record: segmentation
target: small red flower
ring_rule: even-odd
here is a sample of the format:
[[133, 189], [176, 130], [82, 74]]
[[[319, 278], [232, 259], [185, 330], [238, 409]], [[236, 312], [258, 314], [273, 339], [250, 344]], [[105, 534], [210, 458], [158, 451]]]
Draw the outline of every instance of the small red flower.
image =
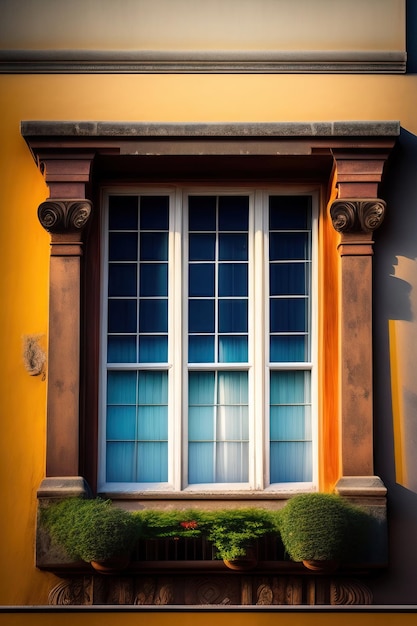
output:
[[193, 521], [186, 521], [180, 522], [180, 524], [184, 529], [188, 530], [192, 529], [196, 529], [198, 527], [198, 523], [196, 521], [192, 520]]

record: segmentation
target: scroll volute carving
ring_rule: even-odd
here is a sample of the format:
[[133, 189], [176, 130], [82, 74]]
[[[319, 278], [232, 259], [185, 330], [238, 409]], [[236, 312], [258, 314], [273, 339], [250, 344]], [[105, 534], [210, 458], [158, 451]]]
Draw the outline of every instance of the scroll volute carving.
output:
[[377, 198], [375, 199], [362, 199], [356, 200], [344, 199], [334, 201], [330, 209], [330, 213], [335, 230], [341, 233], [348, 233], [357, 232], [370, 233], [377, 229], [381, 224], [384, 218], [386, 205], [383, 200]]
[[83, 199], [77, 199], [75, 200], [48, 200], [40, 204], [38, 208], [38, 217], [43, 228], [52, 234], [60, 234], [81, 232], [86, 225], [90, 217], [92, 210], [92, 204], [89, 200]]

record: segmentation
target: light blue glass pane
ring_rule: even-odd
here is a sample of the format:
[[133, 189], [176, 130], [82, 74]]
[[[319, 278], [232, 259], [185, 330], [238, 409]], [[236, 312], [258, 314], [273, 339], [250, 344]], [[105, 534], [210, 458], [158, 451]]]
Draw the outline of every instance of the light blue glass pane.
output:
[[188, 480], [189, 484], [213, 483], [215, 478], [214, 471], [214, 443], [190, 443], [188, 449]]
[[271, 196], [269, 200], [270, 212], [270, 230], [289, 229], [308, 229], [311, 225], [311, 196]]
[[248, 305], [247, 300], [219, 300], [219, 332], [223, 333], [234, 332], [247, 332], [248, 328]]
[[136, 264], [109, 264], [108, 289], [108, 296], [137, 296], [137, 271]]
[[147, 300], [141, 299], [139, 307], [139, 332], [144, 333], [163, 332], [167, 332], [168, 326], [168, 304], [167, 299], [161, 299]]
[[107, 444], [106, 465], [106, 478], [108, 482], [135, 482], [135, 466], [134, 462], [135, 452], [135, 443], [110, 443]]
[[108, 336], [107, 361], [109, 363], [132, 363], [136, 362], [136, 336]]
[[168, 340], [167, 336], [141, 336], [139, 339], [139, 363], [166, 363], [168, 360]]
[[138, 405], [166, 405], [168, 401], [168, 373], [165, 371], [142, 371], [138, 373]]
[[111, 232], [109, 235], [109, 261], [137, 261], [138, 243], [138, 238], [137, 233], [128, 232], [128, 233]]
[[249, 437], [248, 408], [247, 406], [220, 406], [217, 411], [216, 432], [216, 441], [247, 441]]
[[214, 289], [214, 264], [207, 263], [205, 264], [193, 264], [189, 265], [189, 296], [193, 297], [202, 296], [215, 296]]
[[109, 230], [138, 230], [138, 196], [109, 196]]
[[239, 483], [248, 481], [249, 472], [248, 471], [249, 466], [248, 457], [248, 443], [218, 443], [216, 446], [216, 483], [235, 482]]
[[270, 232], [270, 260], [304, 260], [310, 258], [309, 239], [309, 234], [301, 232], [290, 233], [284, 232]]
[[307, 322], [306, 307], [307, 303], [304, 298], [294, 299], [281, 299], [270, 299], [270, 332], [305, 332], [307, 329]]
[[247, 234], [219, 234], [219, 260], [240, 261], [248, 260], [248, 238]]
[[219, 362], [226, 363], [240, 363], [248, 361], [248, 341], [247, 336], [237, 336], [234, 335], [230, 336], [219, 336]]
[[189, 261], [199, 261], [203, 260], [212, 261], [215, 259], [215, 247], [216, 237], [214, 233], [212, 234], [189, 234]]
[[168, 261], [168, 233], [164, 232], [141, 232], [140, 237], [140, 261]]
[[108, 300], [108, 333], [133, 333], [137, 331], [136, 308], [136, 300]]
[[214, 406], [202, 406], [196, 407], [189, 407], [188, 418], [188, 435], [189, 441], [213, 441], [214, 437], [214, 423], [215, 410]]
[[307, 337], [305, 336], [300, 335], [296, 336], [270, 336], [270, 362], [304, 362], [308, 360], [308, 352]]
[[140, 269], [140, 296], [168, 296], [168, 265], [164, 263], [158, 264], [141, 264]]
[[294, 406], [271, 406], [270, 413], [270, 437], [271, 441], [311, 440], [312, 436], [311, 429], [311, 413], [310, 406], [302, 406], [296, 405]]
[[107, 410], [107, 415], [106, 434], [107, 440], [135, 440], [136, 436], [136, 406], [109, 406]]
[[189, 317], [188, 321], [190, 333], [207, 332], [214, 332], [214, 300], [199, 300], [189, 299]]
[[311, 482], [312, 478], [312, 447], [311, 442], [287, 442], [283, 443], [271, 443], [270, 450], [270, 483], [301, 482]]
[[214, 355], [215, 341], [213, 335], [196, 335], [192, 336], [189, 336], [188, 345], [188, 363], [210, 363], [214, 362]]
[[306, 266], [302, 263], [274, 263], [270, 265], [270, 295], [308, 295], [308, 284], [306, 278]]
[[247, 404], [248, 400], [248, 377], [247, 372], [232, 372], [226, 371], [218, 373], [218, 402], [220, 405], [243, 404]]
[[247, 264], [230, 263], [226, 264], [222, 262], [219, 266], [219, 286], [218, 290], [219, 296], [248, 296], [248, 269]]
[[108, 371], [107, 390], [107, 401], [109, 405], [128, 404], [136, 404], [136, 380], [137, 376], [136, 372]]
[[188, 386], [189, 402], [190, 406], [197, 405], [215, 405], [215, 372], [189, 372], [189, 382]]
[[169, 196], [142, 196], [140, 199], [140, 226], [141, 230], [168, 230], [169, 226]]
[[270, 405], [301, 403], [310, 403], [310, 372], [298, 371], [272, 371], [270, 378]]
[[216, 196], [190, 196], [188, 200], [189, 204], [189, 231], [216, 231]]
[[168, 437], [168, 431], [167, 406], [140, 406], [138, 412], [138, 432], [137, 439], [143, 441], [166, 441]]
[[151, 442], [153, 443], [142, 443], [138, 444], [138, 452], [137, 463], [138, 471], [137, 482], [167, 482], [168, 478], [168, 471], [167, 452], [168, 448], [166, 442], [158, 443]]
[[248, 229], [249, 196], [219, 196], [219, 230], [224, 231], [247, 231]]

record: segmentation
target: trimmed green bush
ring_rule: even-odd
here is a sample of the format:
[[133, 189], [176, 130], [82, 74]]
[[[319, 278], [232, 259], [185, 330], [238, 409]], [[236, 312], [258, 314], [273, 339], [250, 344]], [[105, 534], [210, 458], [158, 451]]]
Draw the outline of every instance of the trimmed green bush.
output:
[[205, 517], [203, 512], [192, 510], [187, 510], [183, 511], [179, 510], [168, 511], [158, 510], [142, 510], [133, 514], [140, 520], [141, 528], [141, 539], [148, 539], [169, 538], [190, 537], [197, 537], [201, 536], [202, 520]]
[[350, 504], [340, 496], [333, 494], [312, 493], [294, 496], [279, 513], [277, 520], [279, 530], [285, 549], [292, 560], [297, 561], [327, 561], [352, 562], [360, 557], [368, 531], [370, 522], [370, 516], [360, 508]]

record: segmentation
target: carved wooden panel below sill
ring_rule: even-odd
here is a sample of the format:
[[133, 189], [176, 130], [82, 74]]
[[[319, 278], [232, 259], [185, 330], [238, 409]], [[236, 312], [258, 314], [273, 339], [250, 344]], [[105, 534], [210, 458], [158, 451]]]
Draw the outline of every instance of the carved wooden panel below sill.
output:
[[355, 579], [318, 576], [250, 576], [246, 575], [194, 576], [98, 576], [65, 579], [52, 589], [49, 595], [49, 604], [54, 605], [237, 605], [366, 605], [372, 604], [372, 593], [364, 583]]

